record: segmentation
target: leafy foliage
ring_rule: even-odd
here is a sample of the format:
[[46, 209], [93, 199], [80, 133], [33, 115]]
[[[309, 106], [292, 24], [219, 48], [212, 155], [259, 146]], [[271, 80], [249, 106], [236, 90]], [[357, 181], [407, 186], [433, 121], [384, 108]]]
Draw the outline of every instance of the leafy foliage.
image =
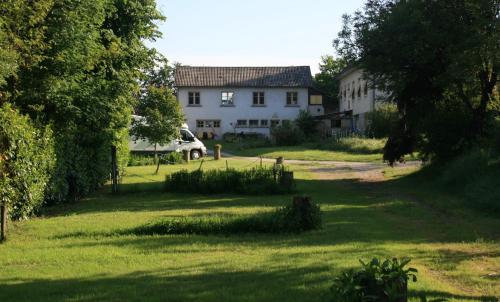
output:
[[226, 234], [224, 235], [247, 233], [298, 233], [311, 230], [320, 229], [322, 225], [320, 207], [312, 202], [308, 202], [306, 206], [301, 207], [294, 203], [278, 208], [273, 212], [258, 213], [250, 216], [213, 216], [192, 218], [188, 217], [166, 219], [150, 223], [124, 232], [139, 235], [192, 234], [210, 235], [217, 234]]
[[16, 219], [24, 219], [35, 213], [41, 206], [43, 202], [46, 188], [54, 165], [54, 145], [52, 133], [49, 127], [40, 130], [35, 127], [28, 117], [20, 114], [8, 104], [3, 104], [0, 108], [0, 203], [8, 206], [11, 218]]
[[325, 94], [326, 101], [334, 104], [338, 109], [339, 82], [336, 77], [341, 73], [343, 69], [347, 67], [347, 63], [344, 59], [340, 58], [336, 58], [330, 55], [326, 55], [321, 57], [321, 62], [319, 65], [320, 72], [315, 75], [314, 79], [315, 87]]
[[165, 185], [165, 189], [171, 192], [202, 193], [207, 194], [228, 193], [251, 194], [278, 194], [291, 192], [293, 189], [293, 183], [282, 184], [284, 169], [280, 168], [257, 167], [244, 170], [238, 170], [230, 168], [225, 170], [198, 170], [192, 171], [182, 170], [166, 176]]
[[[0, 65], [0, 97], [16, 106], [24, 114], [28, 114], [40, 125], [53, 125], [55, 144], [56, 169], [52, 176], [47, 198], [54, 202], [80, 198], [103, 184], [109, 175], [111, 144], [117, 147], [121, 165], [125, 165], [127, 158], [127, 130], [135, 94], [139, 91], [139, 79], [143, 77], [143, 71], [154, 65], [156, 52], [146, 47], [144, 41], [159, 37], [156, 21], [164, 19], [157, 10], [154, 0], [106, 0], [86, 1], [70, 0], [54, 1], [50, 0], [32, 1], [8, 0], [0, 3], [1, 18], [0, 25], [0, 42], [7, 55]], [[11, 68], [8, 73], [4, 72], [4, 66]]]
[[291, 146], [298, 145], [304, 141], [305, 137], [304, 132], [294, 123], [283, 123], [280, 125], [271, 128], [271, 135], [274, 139], [274, 143], [279, 146]]
[[[130, 154], [128, 162], [128, 166], [137, 166], [156, 165], [154, 155], [150, 154]], [[181, 153], [177, 152], [170, 152], [166, 154], [162, 154], [159, 158], [160, 164], [177, 164], [184, 163], [183, 157]]]
[[409, 258], [386, 260], [382, 262], [374, 257], [370, 262], [366, 263], [360, 260], [362, 267], [357, 271], [352, 270], [344, 272], [334, 280], [334, 284], [331, 288], [333, 301], [338, 302], [386, 301], [391, 302], [407, 301], [407, 285], [409, 280], [418, 281], [416, 276], [417, 270], [414, 268], [405, 268], [410, 261]]
[[296, 125], [305, 135], [310, 136], [314, 136], [318, 131], [317, 126], [317, 122], [311, 114], [306, 110], [300, 110], [299, 114], [296, 119], [295, 122]]
[[498, 111], [498, 93], [497, 83], [499, 75], [500, 57], [500, 16], [500, 4], [499, 0], [421, 1], [374, 0], [366, 2], [364, 9], [351, 16], [344, 16], [344, 27], [334, 42], [338, 54], [347, 61], [357, 63], [369, 76], [376, 88], [389, 92], [388, 100], [396, 103], [400, 116], [386, 146], [384, 158], [391, 163], [416, 150], [429, 159], [446, 160], [463, 152], [492, 135], [488, 126]]
[[391, 103], [385, 103], [380, 105], [372, 112], [367, 113], [368, 125], [367, 131], [369, 135], [378, 138], [384, 138], [388, 137], [393, 133], [393, 129], [397, 123], [398, 117], [397, 107]]

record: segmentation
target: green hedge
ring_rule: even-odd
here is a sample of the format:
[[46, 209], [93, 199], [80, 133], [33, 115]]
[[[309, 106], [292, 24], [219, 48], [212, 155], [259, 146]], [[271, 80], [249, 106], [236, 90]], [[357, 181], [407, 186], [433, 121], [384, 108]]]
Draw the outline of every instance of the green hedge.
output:
[[197, 170], [193, 171], [183, 170], [171, 174], [166, 176], [165, 185], [165, 190], [173, 192], [200, 193], [208, 194], [227, 193], [250, 194], [273, 194], [288, 193], [292, 191], [294, 186], [293, 181], [287, 182], [283, 176], [286, 171], [283, 167], [277, 168], [260, 167], [244, 170], [238, 170], [230, 168], [225, 170]]
[[9, 209], [11, 219], [25, 219], [35, 213], [42, 205], [55, 161], [54, 150], [54, 140], [50, 128], [37, 129], [28, 117], [20, 114], [8, 104], [3, 104], [0, 108], [0, 203], [6, 204]]

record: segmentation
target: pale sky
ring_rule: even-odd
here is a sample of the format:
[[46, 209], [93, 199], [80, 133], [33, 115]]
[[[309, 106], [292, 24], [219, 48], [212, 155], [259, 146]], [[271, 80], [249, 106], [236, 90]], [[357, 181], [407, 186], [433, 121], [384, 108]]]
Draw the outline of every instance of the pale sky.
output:
[[314, 75], [318, 70], [318, 64], [322, 55], [334, 53], [332, 43], [341, 27], [341, 16], [345, 13], [352, 13], [363, 5], [364, 0], [204, 0], [157, 0], [158, 8], [168, 19], [159, 26], [164, 37], [151, 44], [172, 62], [179, 62], [184, 65], [203, 66], [273, 66], [310, 65]]

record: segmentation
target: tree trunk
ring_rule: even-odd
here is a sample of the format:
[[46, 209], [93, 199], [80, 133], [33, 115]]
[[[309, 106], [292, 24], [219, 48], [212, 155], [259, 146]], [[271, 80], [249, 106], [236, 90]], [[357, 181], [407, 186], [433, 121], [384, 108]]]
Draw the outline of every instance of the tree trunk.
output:
[[7, 213], [7, 206], [3, 204], [0, 207], [0, 221], [1, 219], [0, 242], [1, 242], [5, 241], [7, 238], [7, 234], [6, 236], [7, 230], [7, 218], [8, 220]]
[[154, 152], [155, 162], [157, 165], [156, 170], [154, 174], [157, 175], [159, 171], [160, 163], [160, 161], [158, 157], [157, 150], [157, 144], [155, 144], [155, 150]]

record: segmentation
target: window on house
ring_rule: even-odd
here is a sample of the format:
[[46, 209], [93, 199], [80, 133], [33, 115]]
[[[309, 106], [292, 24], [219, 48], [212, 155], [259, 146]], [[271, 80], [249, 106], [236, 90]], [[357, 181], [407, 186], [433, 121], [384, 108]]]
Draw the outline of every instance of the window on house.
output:
[[220, 120], [197, 120], [196, 122], [197, 128], [220, 128]]
[[289, 105], [297, 105], [298, 103], [298, 93], [296, 92], [287, 92], [286, 104]]
[[249, 120], [249, 126], [252, 127], [258, 127], [259, 125], [259, 120]]
[[354, 101], [355, 95], [355, 90], [353, 89], [351, 93], [351, 99], [353, 99]]
[[358, 87], [357, 96], [359, 98], [361, 98], [361, 86]]
[[321, 95], [311, 95], [310, 98], [310, 105], [322, 105], [323, 101], [323, 96]]
[[230, 106], [234, 105], [233, 100], [234, 92], [222, 92], [221, 95], [221, 105], [226, 106]]
[[237, 126], [240, 127], [246, 127], [247, 125], [247, 120], [237, 120]]
[[258, 106], [260, 106], [265, 105], [264, 92], [253, 92], [253, 105]]
[[341, 120], [339, 119], [334, 119], [336, 120], [331, 120], [331, 128], [341, 128]]
[[260, 120], [260, 126], [263, 127], [268, 127], [268, 120]]
[[188, 105], [200, 105], [200, 93], [198, 92], [189, 92], [188, 95]]
[[364, 95], [367, 96], [368, 94], [368, 85], [369, 84], [365, 83], [364, 88]]
[[275, 127], [279, 125], [280, 121], [278, 120], [271, 120], [271, 127]]

